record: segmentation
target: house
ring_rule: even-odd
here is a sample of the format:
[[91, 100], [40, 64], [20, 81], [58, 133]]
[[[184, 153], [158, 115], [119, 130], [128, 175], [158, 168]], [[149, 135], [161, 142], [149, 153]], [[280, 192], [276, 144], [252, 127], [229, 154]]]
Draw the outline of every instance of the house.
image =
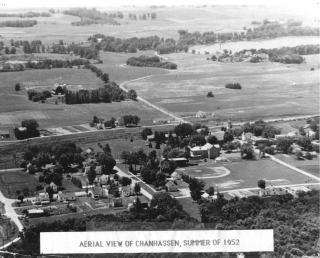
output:
[[224, 140], [225, 131], [216, 131], [214, 132], [210, 132], [211, 137], [212, 136], [215, 136], [219, 142], [225, 141]]
[[168, 181], [165, 185], [166, 188], [168, 192], [176, 192], [178, 191], [178, 187], [175, 183], [174, 181]]
[[95, 171], [97, 175], [101, 175], [102, 173], [102, 166], [96, 166], [95, 169]]
[[196, 146], [190, 149], [190, 154], [191, 158], [205, 158], [214, 159], [220, 155], [220, 146], [217, 144], [213, 145], [209, 143], [204, 144], [206, 145], [200, 146]]
[[0, 132], [0, 139], [9, 139], [10, 138], [10, 134], [9, 130], [5, 129], [1, 129]]
[[108, 195], [108, 191], [107, 189], [100, 186], [94, 186], [88, 191], [88, 195], [92, 197], [94, 199], [106, 198]]
[[204, 192], [201, 196], [202, 199], [205, 200], [213, 200], [217, 199], [217, 195], [210, 195], [206, 192]]
[[171, 175], [171, 178], [173, 181], [181, 179], [181, 175], [179, 174], [175, 171], [175, 173], [174, 171]]
[[241, 136], [242, 143], [243, 142], [247, 142], [253, 140], [254, 135], [252, 133], [248, 132], [247, 133], [243, 132]]
[[103, 185], [107, 184], [107, 183], [109, 179], [109, 175], [103, 175], [105, 174], [101, 175], [98, 179], [98, 183], [102, 184]]
[[57, 200], [61, 202], [68, 201], [74, 201], [76, 200], [76, 196], [74, 192], [67, 192], [63, 193], [62, 191], [59, 191], [57, 196]]
[[46, 192], [42, 192], [44, 193], [39, 193], [39, 195], [37, 196], [31, 201], [33, 205], [43, 205], [48, 204], [50, 203], [49, 194]]
[[58, 186], [53, 182], [51, 182], [49, 186], [50, 186], [50, 187], [53, 191], [54, 192], [58, 192]]
[[132, 189], [130, 185], [126, 185], [128, 186], [121, 186], [119, 190], [120, 190], [122, 196], [124, 197], [128, 197], [133, 194], [134, 194]]
[[195, 116], [197, 118], [206, 118], [207, 116], [206, 112], [202, 111], [198, 111]]

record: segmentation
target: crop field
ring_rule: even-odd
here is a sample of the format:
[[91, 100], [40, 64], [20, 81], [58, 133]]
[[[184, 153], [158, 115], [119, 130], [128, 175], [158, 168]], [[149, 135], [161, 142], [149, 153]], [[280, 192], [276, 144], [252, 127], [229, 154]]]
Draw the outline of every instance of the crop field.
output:
[[[83, 88], [97, 88], [102, 86], [102, 82], [90, 71], [85, 69], [69, 68], [64, 69], [41, 70], [34, 70], [19, 72], [1, 73], [0, 90], [0, 126], [4, 127], [15, 126], [19, 125], [23, 119], [36, 119], [39, 123], [41, 128], [63, 126], [83, 124], [91, 121], [94, 115], [102, 118], [109, 119], [112, 117], [118, 118], [125, 114], [136, 114], [140, 116], [142, 125], [151, 124], [154, 119], [167, 118], [162, 114], [138, 102], [128, 101], [113, 103], [87, 104], [71, 105], [60, 104], [56, 105], [49, 101], [46, 103], [38, 103], [27, 100], [27, 96], [26, 89], [51, 89], [55, 83], [64, 83]], [[22, 84], [22, 90], [17, 93], [14, 89], [14, 85], [18, 82]]]
[[30, 175], [27, 173], [19, 171], [12, 171], [8, 172], [1, 172], [0, 175], [0, 188], [2, 192], [6, 197], [11, 198], [16, 198], [16, 191], [18, 190], [22, 191], [24, 188], [28, 188], [31, 192], [35, 191], [36, 187], [38, 184], [38, 182], [34, 176]]
[[[319, 89], [319, 72], [309, 70], [314, 66], [315, 60], [311, 58], [312, 66], [308, 62], [298, 65], [290, 65], [268, 62], [255, 64], [246, 62], [236, 63], [220, 63], [207, 60], [205, 56], [179, 53], [167, 55], [169, 60], [178, 64], [178, 70], [164, 75], [157, 75], [141, 80], [130, 83], [126, 87], [135, 89], [139, 95], [155, 104], [183, 117], [194, 116], [200, 110], [215, 114], [215, 118], [238, 120], [271, 118], [284, 116], [316, 114], [319, 109], [318, 101]], [[242, 86], [241, 90], [226, 89], [225, 84], [230, 82], [239, 82]], [[214, 98], [205, 97], [209, 91], [213, 92]]]
[[309, 182], [317, 182], [314, 180], [310, 180], [308, 177], [298, 173], [286, 167], [280, 165], [270, 160], [259, 160], [257, 161], [243, 161], [219, 164], [209, 163], [203, 163], [197, 166], [192, 166], [190, 167], [177, 169], [179, 172], [201, 179], [206, 183], [206, 187], [213, 186], [220, 191], [235, 189], [257, 187], [257, 181], [260, 179], [264, 179], [268, 185], [280, 185], [295, 184]]

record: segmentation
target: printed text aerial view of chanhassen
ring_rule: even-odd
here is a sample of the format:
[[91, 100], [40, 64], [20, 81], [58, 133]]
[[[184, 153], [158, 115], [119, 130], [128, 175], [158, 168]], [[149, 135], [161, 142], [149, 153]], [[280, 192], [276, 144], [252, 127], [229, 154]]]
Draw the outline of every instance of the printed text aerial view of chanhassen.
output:
[[[10, 1], [0, 6], [0, 257], [36, 257], [40, 251], [40, 232], [71, 231], [164, 230], [210, 230], [274, 229], [274, 252], [244, 253], [179, 254], [179, 257], [320, 257], [319, 224], [319, 198], [320, 184], [319, 161], [319, 92], [320, 42], [319, 17], [316, 9], [311, 7], [308, 12], [293, 5], [233, 5], [213, 4], [173, 5], [168, 4], [109, 6], [90, 6], [88, 0], [88, 6], [83, 5], [22, 8], [18, 6], [10, 8]], [[178, 254], [168, 254], [160, 257], [174, 257]], [[98, 253], [90, 257], [107, 257]], [[67, 257], [89, 257], [79, 254]]]

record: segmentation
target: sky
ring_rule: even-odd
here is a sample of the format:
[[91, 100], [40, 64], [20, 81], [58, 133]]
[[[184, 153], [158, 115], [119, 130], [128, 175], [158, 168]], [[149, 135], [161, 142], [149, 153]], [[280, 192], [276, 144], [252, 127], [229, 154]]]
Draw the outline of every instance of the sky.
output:
[[319, 5], [320, 0], [28, 0], [0, 0], [0, 9], [23, 8], [39, 8], [62, 7], [81, 6], [85, 6], [89, 7], [94, 6], [108, 6], [131, 5], [141, 6], [148, 5], [166, 5], [170, 6], [175, 5], [215, 5], [217, 4], [230, 5], [234, 4], [241, 5], [245, 4], [250, 5], [264, 4], [271, 5], [280, 5], [297, 6], [297, 8], [314, 8]]

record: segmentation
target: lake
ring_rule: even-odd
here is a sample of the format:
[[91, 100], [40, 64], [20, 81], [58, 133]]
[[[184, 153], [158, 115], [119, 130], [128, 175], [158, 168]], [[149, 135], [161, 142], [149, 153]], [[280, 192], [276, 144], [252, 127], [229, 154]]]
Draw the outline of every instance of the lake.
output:
[[278, 48], [287, 46], [288, 47], [293, 47], [299, 45], [316, 44], [320, 44], [320, 37], [314, 36], [290, 36], [286, 37], [282, 37], [273, 39], [245, 41], [231, 42], [220, 43], [208, 45], [196, 45], [190, 48], [190, 53], [194, 49], [196, 53], [200, 52], [203, 55], [206, 50], [212, 54], [218, 51], [222, 52], [224, 49], [231, 50], [234, 52], [240, 51], [246, 49], [258, 49], [263, 48], [267, 49]]

